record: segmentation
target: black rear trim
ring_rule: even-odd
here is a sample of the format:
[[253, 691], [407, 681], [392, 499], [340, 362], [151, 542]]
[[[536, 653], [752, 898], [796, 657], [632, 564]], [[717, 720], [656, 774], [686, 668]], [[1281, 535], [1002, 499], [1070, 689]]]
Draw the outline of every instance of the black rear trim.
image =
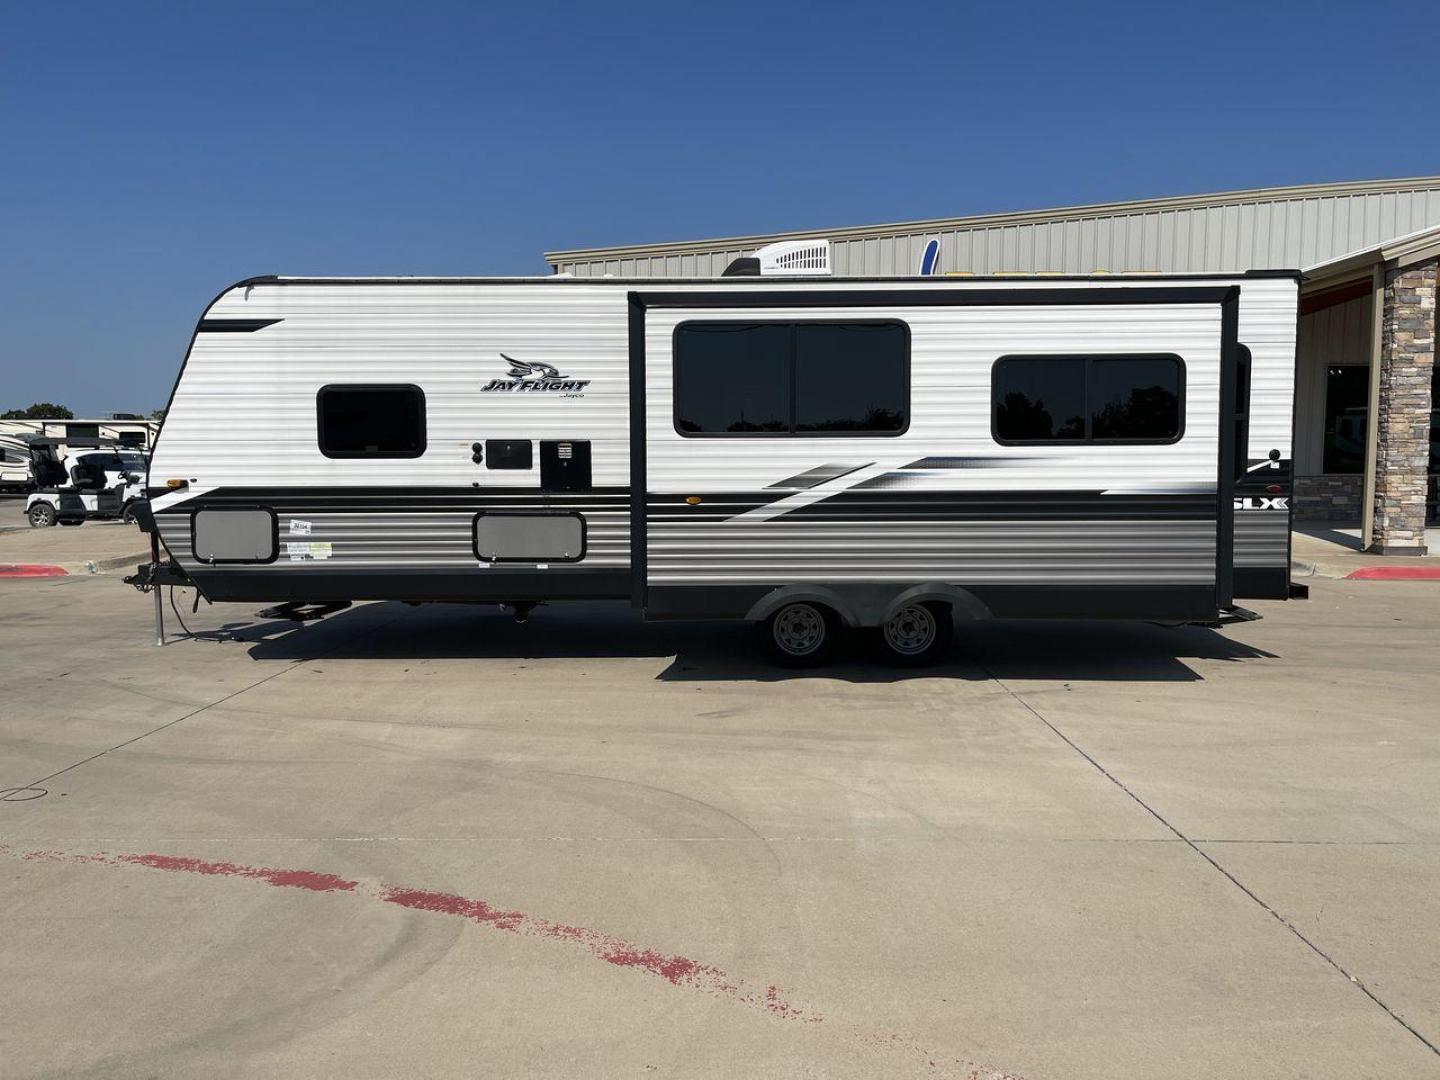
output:
[[476, 602], [514, 600], [625, 599], [629, 594], [630, 576], [627, 570], [591, 570], [561, 565], [547, 571], [511, 570], [497, 564], [485, 570], [470, 572], [454, 568], [415, 570], [376, 571], [367, 569], [343, 570], [261, 571], [241, 570], [211, 571], [200, 565], [188, 571], [211, 601], [255, 602], [322, 602], [352, 600], [389, 600], [455, 602]]
[[248, 333], [260, 330], [283, 321], [278, 318], [266, 319], [207, 318], [200, 321], [197, 332], [213, 332]]
[[[1139, 586], [1090, 585], [1077, 586], [976, 584], [952, 583], [978, 600], [997, 618], [1038, 619], [1122, 619], [1211, 623], [1218, 618], [1212, 585], [1173, 585]], [[651, 586], [647, 618], [743, 618], [757, 601], [778, 587], [774, 584], [748, 585], [726, 586]], [[898, 595], [907, 588], [902, 584], [845, 583], [823, 586], [844, 600], [846, 594], [890, 590]]]

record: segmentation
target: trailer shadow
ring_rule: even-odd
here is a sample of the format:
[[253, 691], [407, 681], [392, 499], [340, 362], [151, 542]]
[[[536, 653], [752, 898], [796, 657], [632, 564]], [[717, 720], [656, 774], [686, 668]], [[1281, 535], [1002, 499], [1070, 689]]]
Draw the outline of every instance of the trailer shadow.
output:
[[1096, 621], [996, 621], [959, 624], [949, 659], [924, 669], [898, 669], [878, 662], [865, 633], [851, 633], [836, 659], [821, 669], [793, 670], [777, 667], [763, 654], [753, 628], [745, 624], [706, 622], [643, 622], [636, 613], [620, 605], [576, 604], [537, 609], [523, 625], [489, 608], [461, 605], [429, 605], [417, 608], [385, 603], [362, 605], [310, 625], [285, 622], [236, 623], [195, 636], [227, 639], [247, 645], [252, 659], [461, 660], [646, 659], [669, 662], [654, 678], [669, 682], [738, 681], [775, 682], [815, 677], [861, 683], [883, 683], [919, 678], [973, 680], [996, 678], [1069, 681], [1195, 681], [1203, 678], [1187, 661], [1245, 661], [1275, 656], [1210, 628]]

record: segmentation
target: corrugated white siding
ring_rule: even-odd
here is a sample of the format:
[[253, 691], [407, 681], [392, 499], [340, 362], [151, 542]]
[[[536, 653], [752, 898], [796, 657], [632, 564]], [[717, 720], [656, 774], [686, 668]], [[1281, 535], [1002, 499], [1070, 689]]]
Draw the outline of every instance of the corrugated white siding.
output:
[[[329, 568], [467, 568], [481, 573], [469, 544], [474, 507], [463, 496], [476, 485], [513, 490], [518, 504], [570, 503], [538, 493], [538, 471], [491, 470], [471, 462], [471, 443], [495, 438], [591, 440], [594, 484], [613, 494], [577, 495], [591, 527], [585, 568], [628, 566], [628, 520], [623, 491], [629, 486], [628, 297], [645, 282], [580, 283], [541, 279], [523, 283], [259, 283], [225, 293], [206, 317], [282, 320], [254, 333], [199, 333], [155, 450], [150, 482], [183, 477], [197, 502], [213, 491], [264, 491], [286, 541], [295, 518], [307, 522], [306, 542], [330, 543]], [[1127, 305], [994, 307], [908, 306], [899, 300], [892, 308], [864, 308], [866, 316], [902, 318], [912, 332], [912, 427], [897, 439], [681, 440], [671, 427], [669, 334], [684, 313], [655, 308], [646, 319], [651, 492], [762, 491], [784, 478], [830, 462], [854, 462], [884, 473], [930, 456], [987, 458], [996, 468], [907, 469], [886, 488], [982, 492], [1050, 489], [1215, 490], [1219, 311], [1208, 305]], [[1214, 531], [1194, 522], [1158, 520], [1134, 531], [1083, 520], [1035, 527], [1017, 548], [1012, 524], [967, 522], [941, 536], [907, 525], [810, 537], [779, 517], [767, 533], [794, 543], [799, 580], [854, 577], [857, 556], [888, 581], [930, 566], [935, 576], [993, 580], [1130, 580], [1196, 582], [1213, 575]], [[990, 367], [1003, 353], [1173, 351], [1187, 362], [1186, 436], [1173, 446], [1006, 449], [989, 438]], [[415, 383], [427, 397], [427, 452], [416, 459], [330, 459], [318, 452], [315, 393], [329, 383]], [[1241, 280], [1240, 335], [1255, 353], [1251, 458], [1275, 448], [1288, 458], [1296, 293], [1293, 279]], [[500, 354], [554, 365], [568, 378], [589, 380], [583, 398], [481, 392], [485, 383], [508, 373]], [[894, 289], [1122, 289], [1154, 281], [967, 282], [897, 281]], [[766, 290], [834, 290], [835, 309], [766, 309], [764, 318], [854, 314], [843, 297], [855, 284], [775, 281]], [[184, 502], [160, 518], [166, 545], [184, 563], [191, 558]], [[660, 527], [656, 548], [684, 581], [695, 537], [671, 537]], [[711, 558], [767, 527], [759, 516], [701, 544]], [[747, 290], [749, 284], [675, 285], [677, 291]], [[703, 317], [755, 317], [755, 310], [704, 309]], [[271, 570], [288, 574], [316, 564], [282, 558]], [[1040, 578], [1013, 569], [1029, 559]], [[765, 560], [762, 547], [745, 558]]]

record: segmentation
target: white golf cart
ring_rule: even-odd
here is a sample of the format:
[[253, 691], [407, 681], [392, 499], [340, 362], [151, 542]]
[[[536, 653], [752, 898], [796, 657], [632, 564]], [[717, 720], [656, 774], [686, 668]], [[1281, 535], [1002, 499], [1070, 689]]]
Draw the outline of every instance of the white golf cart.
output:
[[136, 448], [108, 439], [61, 439], [42, 437], [29, 442], [30, 472], [36, 489], [27, 499], [27, 518], [31, 527], [71, 526], [95, 519], [114, 519], [129, 520], [134, 500], [145, 497], [146, 455]]

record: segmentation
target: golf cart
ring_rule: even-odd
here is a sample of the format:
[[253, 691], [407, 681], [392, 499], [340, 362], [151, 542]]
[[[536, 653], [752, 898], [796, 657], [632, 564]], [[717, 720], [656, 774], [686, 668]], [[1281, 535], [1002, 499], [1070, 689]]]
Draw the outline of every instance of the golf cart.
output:
[[[90, 519], [127, 519], [134, 499], [144, 497], [146, 462], [143, 454], [113, 439], [64, 439], [41, 437], [29, 442], [30, 472], [36, 489], [27, 499], [27, 519], [32, 527], [79, 525]], [[69, 451], [68, 456], [61, 454], [62, 446]]]

